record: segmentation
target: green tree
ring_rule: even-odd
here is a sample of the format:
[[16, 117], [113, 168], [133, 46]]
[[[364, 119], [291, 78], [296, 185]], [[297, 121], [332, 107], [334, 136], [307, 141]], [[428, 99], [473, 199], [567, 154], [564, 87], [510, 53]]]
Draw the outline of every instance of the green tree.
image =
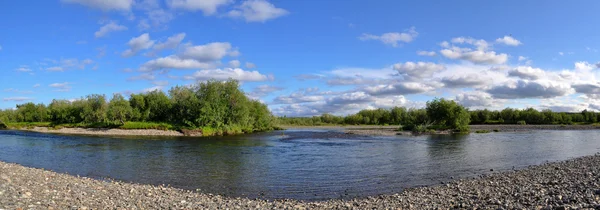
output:
[[432, 101], [427, 102], [426, 110], [428, 117], [434, 121], [434, 125], [439, 125], [446, 126], [449, 128], [464, 132], [469, 130], [470, 116], [466, 108], [451, 100], [439, 99], [436, 98]]
[[123, 124], [131, 117], [132, 113], [132, 109], [130, 105], [128, 100], [127, 100], [120, 94], [114, 94], [108, 105], [108, 116], [109, 120], [114, 121], [118, 121], [122, 124]]

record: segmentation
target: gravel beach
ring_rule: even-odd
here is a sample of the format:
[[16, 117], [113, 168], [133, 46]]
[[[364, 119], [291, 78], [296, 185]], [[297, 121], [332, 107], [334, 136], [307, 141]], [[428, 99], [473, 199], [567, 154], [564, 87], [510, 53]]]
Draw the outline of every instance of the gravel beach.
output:
[[25, 128], [21, 130], [44, 133], [63, 134], [90, 135], [115, 136], [183, 136], [184, 134], [180, 132], [176, 131], [169, 130], [143, 129], [133, 129], [129, 130], [121, 129], [109, 129], [87, 128], [69, 128], [53, 129], [49, 129], [46, 127], [35, 127], [31, 129]]
[[458, 180], [437, 186], [408, 189], [399, 194], [374, 196], [349, 200], [332, 200], [316, 202], [308, 202], [293, 200], [252, 200], [244, 198], [234, 198], [186, 191], [169, 187], [125, 183], [117, 181], [104, 181], [62, 174], [40, 169], [24, 167], [16, 164], [0, 162], [0, 208], [9, 209], [160, 209], [168, 208], [173, 209], [438, 209], [460, 208], [466, 209], [600, 209], [600, 154], [554, 163], [549, 163], [520, 170], [497, 173], [473, 179]]

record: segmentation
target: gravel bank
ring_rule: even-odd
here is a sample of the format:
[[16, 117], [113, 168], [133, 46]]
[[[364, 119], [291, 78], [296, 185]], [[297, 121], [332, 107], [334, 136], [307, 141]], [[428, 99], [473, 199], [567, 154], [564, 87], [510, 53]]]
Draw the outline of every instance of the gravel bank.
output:
[[584, 157], [566, 161], [535, 166], [522, 170], [499, 173], [474, 179], [460, 180], [438, 186], [409, 189], [400, 194], [376, 196], [350, 200], [333, 200], [318, 202], [306, 202], [294, 200], [280, 200], [272, 201], [232, 198], [215, 195], [198, 193], [167, 187], [124, 183], [116, 181], [102, 181], [86, 178], [81, 178], [39, 169], [25, 167], [15, 164], [0, 162], [0, 208], [13, 209], [22, 208], [45, 209], [109, 209], [162, 209], [166, 208], [183, 209], [358, 209], [414, 209], [457, 208], [472, 209], [476, 208], [491, 209], [566, 209], [577, 208], [600, 209], [600, 154]]
[[174, 131], [170, 131], [150, 129], [135, 129], [131, 130], [117, 129], [108, 129], [86, 128], [69, 128], [53, 129], [49, 129], [46, 127], [35, 127], [31, 129], [22, 129], [26, 131], [31, 131], [44, 133], [63, 134], [89, 135], [98, 135], [121, 136], [183, 136], [182, 132]]

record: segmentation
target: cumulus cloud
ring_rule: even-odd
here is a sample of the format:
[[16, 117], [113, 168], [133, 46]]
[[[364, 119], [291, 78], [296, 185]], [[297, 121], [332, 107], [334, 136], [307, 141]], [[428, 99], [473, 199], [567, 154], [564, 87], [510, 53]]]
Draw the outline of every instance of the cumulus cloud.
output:
[[241, 5], [237, 6], [235, 10], [230, 11], [227, 15], [232, 18], [241, 18], [248, 22], [265, 22], [269, 20], [278, 18], [286, 15], [290, 13], [287, 10], [280, 8], [275, 7], [274, 5], [265, 0], [245, 0]]
[[380, 41], [385, 44], [393, 47], [397, 47], [399, 46], [399, 42], [409, 43], [413, 41], [418, 35], [418, 32], [414, 29], [416, 28], [412, 27], [404, 33], [396, 32], [385, 33], [381, 35], [375, 35], [366, 33], [361, 35], [359, 38], [360, 40], [365, 41], [372, 40], [376, 40]]
[[[467, 44], [474, 45], [479, 51], [483, 51], [487, 49], [490, 45], [487, 41], [480, 39], [479, 40], [469, 37], [456, 37], [451, 40], [452, 43], [461, 44]], [[446, 42], [447, 43], [443, 44], [443, 47], [447, 47], [450, 45]]]
[[393, 69], [397, 71], [401, 75], [407, 79], [416, 79], [429, 78], [435, 73], [440, 71], [445, 70], [445, 65], [437, 64], [429, 62], [416, 62], [418, 63], [410, 62], [406, 62], [404, 63], [398, 63], [393, 65]]
[[268, 85], [261, 85], [256, 87], [249, 93], [248, 94], [249, 96], [256, 99], [262, 97], [263, 97], [271, 93], [283, 90], [286, 88], [276, 86]]
[[496, 39], [496, 42], [499, 43], [511, 46], [518, 46], [522, 44], [519, 40], [515, 39], [511, 36], [504, 36], [504, 37]]
[[435, 56], [437, 53], [434, 51], [417, 51], [417, 54], [421, 56]]
[[165, 0], [168, 6], [173, 9], [180, 9], [192, 11], [196, 11], [200, 10], [206, 15], [212, 15], [216, 13], [218, 8], [225, 5], [230, 4], [233, 0]]
[[3, 98], [3, 101], [12, 101], [17, 102], [30, 101], [34, 100], [34, 98], [28, 97], [6, 97], [8, 98]]
[[212, 79], [217, 80], [225, 80], [232, 79], [244, 82], [257, 82], [269, 80], [271, 77], [262, 74], [257, 71], [246, 71], [242, 69], [238, 68], [224, 68], [226, 69], [221, 69], [201, 70], [197, 71], [191, 75], [184, 76], [184, 79], [189, 80], [203, 81]]
[[246, 68], [249, 69], [256, 68], [256, 65], [255, 64], [250, 62], [246, 62], [245, 65]]
[[101, 27], [98, 31], [95, 32], [95, 36], [96, 38], [100, 38], [105, 36], [112, 32], [121, 31], [123, 31], [129, 29], [125, 26], [117, 24], [113, 22], [109, 22]]
[[139, 70], [143, 72], [153, 71], [157, 70], [166, 69], [202, 69], [213, 68], [216, 66], [214, 63], [200, 62], [196, 60], [192, 59], [183, 59], [176, 56], [168, 56], [148, 61], [141, 66]]
[[469, 61], [478, 64], [505, 64], [508, 58], [508, 55], [503, 53], [498, 54], [493, 51], [487, 51], [477, 50], [473, 51], [472, 49], [466, 48], [450, 47], [452, 48], [443, 49], [439, 52], [444, 56], [451, 59], [457, 59]]
[[485, 78], [479, 76], [474, 74], [469, 74], [467, 75], [461, 75], [459, 76], [455, 75], [447, 77], [442, 78], [440, 82], [444, 84], [444, 87], [451, 88], [461, 88], [478, 87], [486, 84], [486, 82]]
[[522, 80], [508, 82], [502, 85], [496, 86], [486, 91], [496, 98], [507, 99], [537, 98], [550, 98], [567, 95], [572, 92], [572, 88], [569, 85], [546, 80], [538, 80], [534, 81]]
[[426, 84], [414, 82], [400, 82], [395, 84], [384, 85], [368, 86], [364, 88], [365, 92], [369, 93], [370, 95], [377, 96], [403, 95], [414, 94], [429, 92], [436, 89], [431, 86]]
[[61, 0], [62, 2], [67, 3], [74, 3], [83, 5], [91, 8], [100, 9], [105, 11], [114, 10], [129, 11], [134, 3], [134, 0]]
[[517, 77], [523, 79], [536, 80], [541, 78], [547, 73], [543, 70], [538, 68], [533, 68], [529, 66], [520, 66], [516, 68], [515, 69], [508, 72], [508, 76]]
[[69, 58], [67, 59], [62, 59], [59, 61], [53, 61], [54, 64], [58, 64], [55, 66], [48, 67], [47, 66], [46, 71], [58, 71], [60, 72], [73, 69], [77, 69], [82, 70], [86, 68], [89, 65], [93, 64], [94, 62], [93, 60], [89, 59], [80, 60], [75, 58]]
[[305, 91], [299, 91], [291, 94], [287, 96], [282, 95], [278, 96], [274, 99], [272, 104], [295, 104], [311, 102], [315, 102], [324, 101], [325, 97], [322, 95], [310, 95]]
[[132, 38], [127, 44], [130, 48], [122, 53], [123, 58], [124, 57], [130, 57], [136, 55], [139, 51], [151, 48], [154, 45], [155, 41], [150, 39], [149, 33], [145, 33], [137, 37]]
[[600, 94], [600, 83], [589, 83], [587, 84], [573, 84], [572, 86], [575, 90], [575, 91], [579, 93], [590, 94]]
[[72, 84], [68, 82], [65, 82], [61, 83], [53, 83], [48, 86], [54, 89], [54, 91], [62, 92], [66, 92], [70, 91], [72, 87], [69, 85]]
[[23, 72], [32, 72], [32, 69], [27, 66], [22, 66], [18, 68], [17, 67], [16, 71]]
[[471, 108], [491, 107], [497, 105], [495, 100], [489, 93], [477, 91], [475, 92], [471, 92], [458, 94], [455, 98], [455, 101], [460, 104], [466, 107]]
[[230, 53], [232, 48], [231, 44], [226, 42], [215, 42], [204, 45], [190, 46], [186, 48], [180, 56], [183, 58], [192, 59], [202, 62], [213, 61], [221, 59]]
[[167, 38], [167, 40], [163, 42], [157, 43], [153, 48], [155, 52], [161, 51], [167, 49], [174, 49], [178, 47], [185, 37], [186, 35], [186, 33], [180, 33], [178, 34], [177, 34]]
[[228, 62], [230, 68], [239, 68], [241, 64], [242, 63], [238, 60], [231, 60], [230, 62], [229, 60], [229, 64]]
[[584, 61], [579, 61], [581, 62], [576, 62], [575, 65], [575, 70], [592, 70], [596, 68], [597, 68], [597, 66]]
[[137, 76], [133, 76], [127, 79], [128, 81], [145, 80], [155, 80], [156, 78], [153, 74], [149, 73], [145, 73]]

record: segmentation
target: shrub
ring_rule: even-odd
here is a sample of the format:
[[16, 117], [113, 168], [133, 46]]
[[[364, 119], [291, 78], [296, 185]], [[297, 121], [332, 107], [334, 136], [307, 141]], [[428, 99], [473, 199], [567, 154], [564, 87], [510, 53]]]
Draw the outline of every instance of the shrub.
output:
[[479, 130], [475, 131], [475, 133], [490, 133], [490, 131], [488, 130]]
[[522, 120], [521, 121], [517, 121], [517, 124], [520, 125], [526, 125], [526, 121]]

